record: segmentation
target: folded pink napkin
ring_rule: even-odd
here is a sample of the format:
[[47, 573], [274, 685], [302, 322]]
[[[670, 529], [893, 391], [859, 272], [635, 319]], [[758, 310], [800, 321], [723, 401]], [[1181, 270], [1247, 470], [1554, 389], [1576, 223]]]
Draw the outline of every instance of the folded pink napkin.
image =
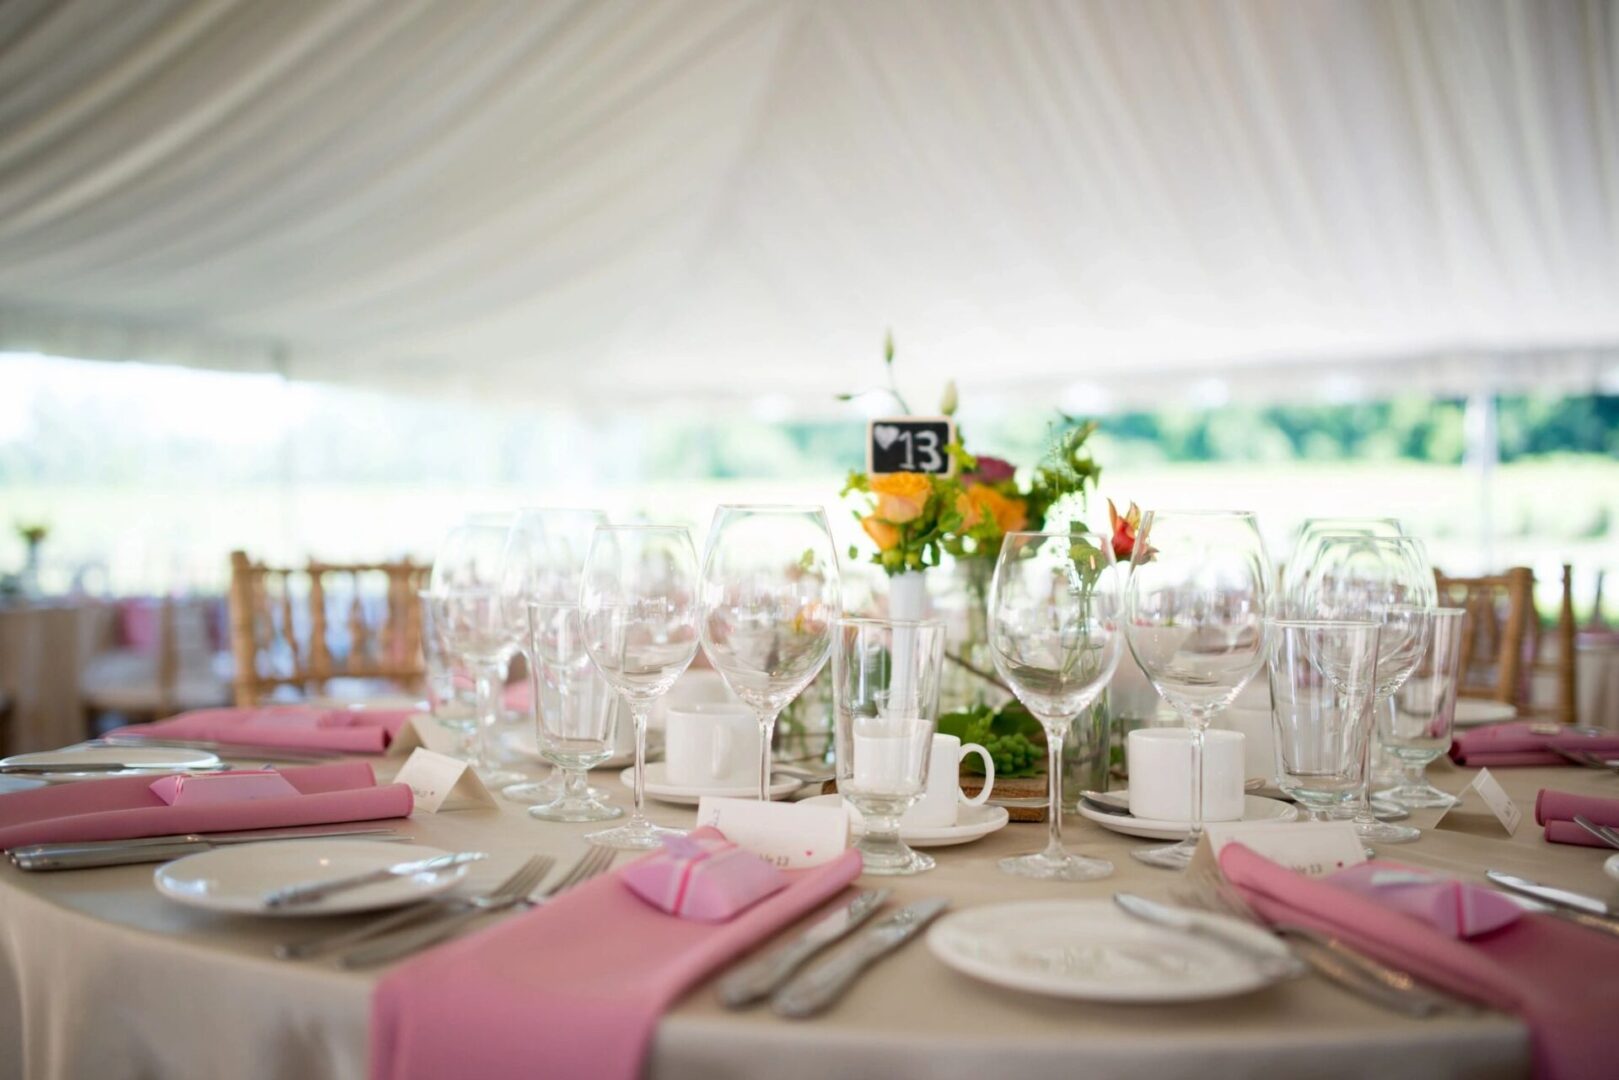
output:
[[1333, 873], [1325, 879], [1335, 886], [1349, 890], [1422, 920], [1452, 938], [1471, 938], [1484, 935], [1517, 921], [1523, 914], [1523, 908], [1496, 890], [1458, 880], [1432, 871], [1380, 862], [1368, 862]]
[[1229, 844], [1219, 854], [1223, 874], [1265, 918], [1333, 933], [1369, 954], [1407, 970], [1451, 992], [1521, 1016], [1531, 1029], [1536, 1076], [1549, 1080], [1579, 1080], [1611, 1077], [1619, 1042], [1619, 1026], [1612, 1021], [1613, 1002], [1619, 999], [1619, 940], [1552, 916], [1528, 913], [1510, 925], [1473, 940], [1458, 940], [1380, 901], [1332, 884], [1330, 879], [1309, 879], [1277, 864], [1239, 844]]
[[1600, 825], [1619, 827], [1619, 798], [1584, 796], [1542, 788], [1537, 795], [1535, 806], [1535, 820], [1545, 827], [1545, 839], [1550, 842], [1597, 847], [1607, 846], [1572, 820], [1576, 815], [1583, 816]]
[[[470, 1076], [498, 1080], [537, 1076], [629, 1080], [639, 1076], [659, 1018], [679, 995], [699, 980], [837, 894], [861, 873], [860, 853], [851, 849], [840, 859], [809, 870], [785, 872], [789, 885], [725, 923], [715, 925], [678, 918], [651, 907], [631, 892], [618, 873], [605, 874], [528, 913], [429, 952], [393, 970], [377, 985], [372, 1002], [370, 1075], [377, 1080]], [[702, 828], [691, 835], [721, 839], [719, 832]]]
[[1550, 748], [1619, 755], [1619, 732], [1598, 735], [1580, 734], [1569, 731], [1554, 735], [1534, 734], [1528, 722], [1492, 725], [1476, 728], [1456, 736], [1449, 753], [1457, 764], [1476, 767], [1563, 765], [1571, 763]]
[[381, 753], [418, 710], [400, 709], [344, 709], [292, 705], [194, 710], [167, 720], [118, 729], [114, 734], [141, 737], [180, 739], [349, 753]]
[[139, 776], [77, 782], [0, 795], [0, 850], [32, 843], [107, 840], [190, 833], [223, 832], [405, 817], [412, 810], [413, 796], [407, 784], [376, 786], [372, 767], [364, 762], [344, 762], [335, 764], [283, 769], [280, 774], [298, 791], [294, 796], [196, 805], [167, 805], [152, 789], [152, 778]]

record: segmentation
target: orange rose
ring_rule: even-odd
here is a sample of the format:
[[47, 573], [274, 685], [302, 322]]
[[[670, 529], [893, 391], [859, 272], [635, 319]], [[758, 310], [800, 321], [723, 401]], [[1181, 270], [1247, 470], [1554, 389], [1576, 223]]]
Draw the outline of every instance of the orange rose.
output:
[[880, 551], [887, 551], [895, 547], [900, 542], [900, 530], [896, 527], [881, 520], [872, 514], [861, 519], [861, 524], [864, 531], [877, 545]]
[[981, 506], [971, 498], [968, 493], [964, 492], [956, 497], [955, 509], [963, 518], [961, 528], [965, 530], [972, 529], [981, 523], [984, 518], [984, 512]]
[[1017, 531], [1023, 528], [1027, 522], [1026, 505], [1023, 500], [1005, 496], [987, 485], [976, 485], [968, 489], [969, 496], [992, 518], [1002, 533]]
[[932, 482], [923, 474], [902, 472], [873, 475], [869, 481], [869, 489], [878, 496], [875, 516], [891, 524], [905, 524], [921, 516], [932, 494]]

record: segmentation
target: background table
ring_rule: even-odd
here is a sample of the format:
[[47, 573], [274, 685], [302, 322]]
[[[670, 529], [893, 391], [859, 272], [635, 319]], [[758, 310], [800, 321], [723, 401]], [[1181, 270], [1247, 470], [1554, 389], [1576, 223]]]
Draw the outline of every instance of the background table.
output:
[[9, 734], [0, 754], [55, 748], [85, 737], [87, 723], [79, 684], [90, 659], [111, 641], [116, 617], [116, 606], [96, 600], [60, 600], [0, 606], [0, 686], [13, 700]]

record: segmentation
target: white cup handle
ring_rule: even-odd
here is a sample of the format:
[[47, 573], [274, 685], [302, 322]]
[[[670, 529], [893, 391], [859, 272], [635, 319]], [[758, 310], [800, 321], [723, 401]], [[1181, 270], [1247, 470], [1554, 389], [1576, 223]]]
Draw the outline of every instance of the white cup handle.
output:
[[980, 806], [986, 803], [991, 795], [994, 782], [994, 765], [990, 754], [982, 745], [969, 743], [961, 745], [959, 758], [963, 759], [971, 754], [977, 754], [983, 763], [985, 771], [984, 785], [976, 797], [969, 798], [958, 787], [958, 799], [963, 805]]

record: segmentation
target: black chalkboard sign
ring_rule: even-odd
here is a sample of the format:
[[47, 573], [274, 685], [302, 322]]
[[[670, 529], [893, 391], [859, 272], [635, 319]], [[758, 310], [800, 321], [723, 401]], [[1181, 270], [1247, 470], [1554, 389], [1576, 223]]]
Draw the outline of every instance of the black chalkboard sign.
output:
[[908, 417], [874, 418], [868, 428], [867, 455], [867, 472], [872, 474], [906, 472], [948, 475], [954, 472], [954, 461], [945, 448], [956, 439], [954, 423], [950, 417]]

